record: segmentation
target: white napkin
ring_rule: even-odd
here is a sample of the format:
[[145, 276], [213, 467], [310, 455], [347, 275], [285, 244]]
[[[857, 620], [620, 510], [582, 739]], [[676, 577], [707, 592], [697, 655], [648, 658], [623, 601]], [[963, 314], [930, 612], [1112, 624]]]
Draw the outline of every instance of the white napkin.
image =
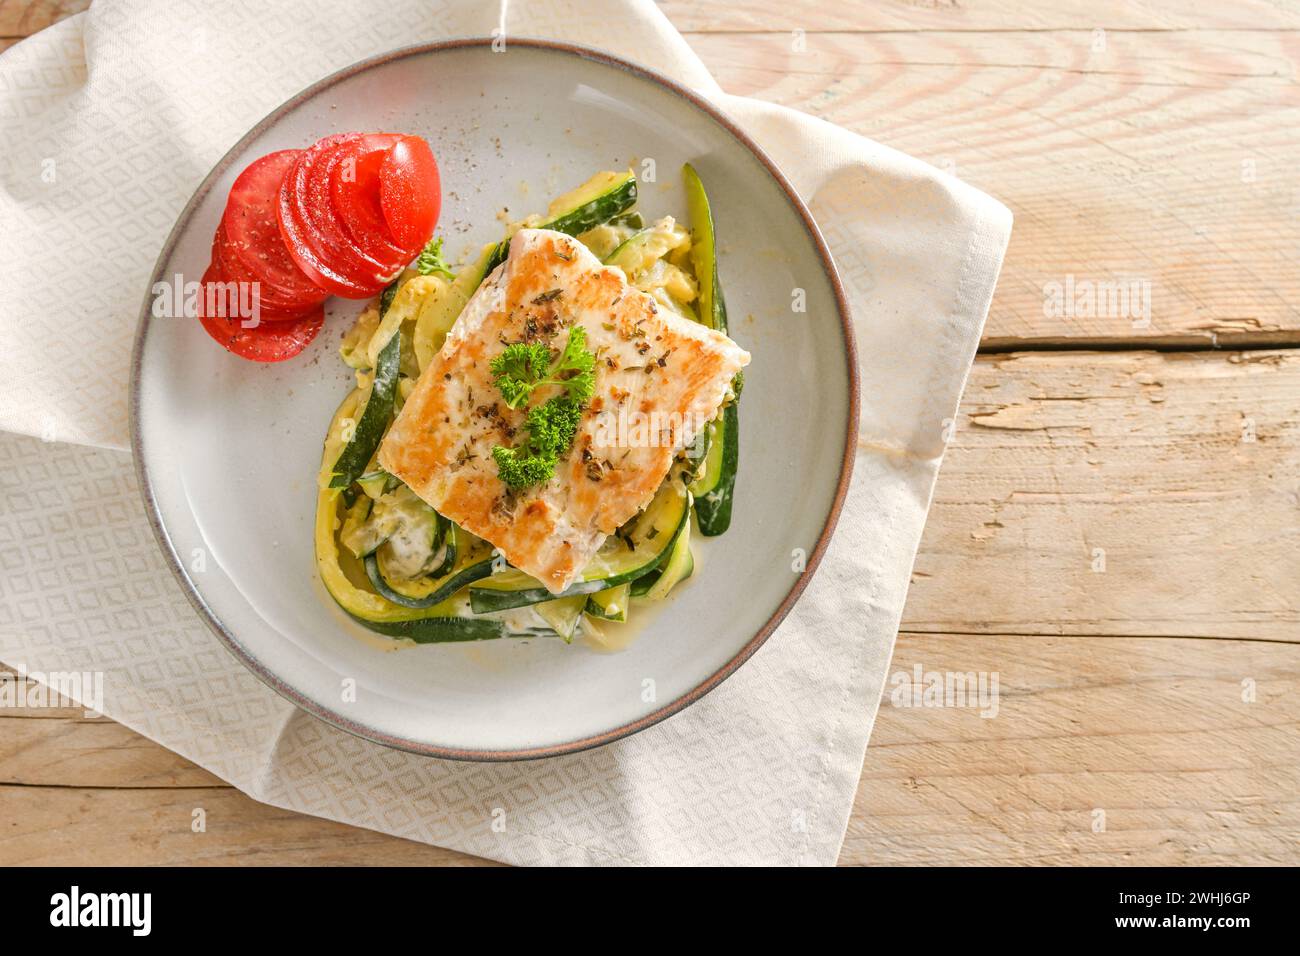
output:
[[[103, 712], [216, 773], [260, 801], [514, 863], [834, 863], [841, 845], [939, 462], [1009, 238], [1011, 214], [996, 201], [925, 164], [796, 111], [723, 93], [662, 13], [648, 0], [514, 2], [507, 10], [472, 2], [287, 0], [270, 5], [167, 0], [96, 0], [90, 9], [0, 55], [0, 336], [0, 431], [0, 472], [0, 660], [39, 679], [55, 672], [103, 672]], [[127, 362], [139, 303], [161, 244], [195, 185], [247, 128], [302, 87], [352, 62], [399, 46], [456, 35], [486, 35], [504, 26], [506, 35], [545, 36], [599, 47], [666, 73], [710, 98], [762, 143], [808, 202], [835, 255], [853, 307], [863, 392], [859, 449], [851, 492], [825, 562], [789, 618], [751, 661], [722, 686], [683, 713], [632, 738], [585, 754], [521, 764], [466, 764], [416, 757], [350, 737], [294, 709], [244, 670], [195, 617], [158, 553], [137, 494], [127, 446]]]

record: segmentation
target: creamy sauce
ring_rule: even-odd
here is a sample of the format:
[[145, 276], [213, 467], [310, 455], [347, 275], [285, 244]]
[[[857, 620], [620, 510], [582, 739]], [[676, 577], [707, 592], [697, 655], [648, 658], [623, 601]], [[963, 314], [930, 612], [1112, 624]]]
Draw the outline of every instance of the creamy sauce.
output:
[[625, 650], [638, 641], [645, 630], [655, 623], [684, 591], [696, 585], [706, 561], [705, 556], [710, 549], [709, 539], [699, 534], [692, 512], [691, 552], [694, 560], [694, 570], [691, 576], [674, 587], [666, 599], [656, 602], [646, 602], [637, 598], [631, 598], [627, 622], [594, 621], [585, 615], [581, 622], [580, 637], [575, 636], [574, 644], [581, 642], [589, 649], [599, 653], [617, 653]]

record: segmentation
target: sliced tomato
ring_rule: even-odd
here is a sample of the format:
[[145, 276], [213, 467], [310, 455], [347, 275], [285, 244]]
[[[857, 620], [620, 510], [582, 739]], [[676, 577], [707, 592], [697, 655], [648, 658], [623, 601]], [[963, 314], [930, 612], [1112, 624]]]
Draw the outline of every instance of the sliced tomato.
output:
[[406, 249], [420, 250], [431, 239], [439, 218], [441, 199], [440, 177], [435, 157], [427, 142], [420, 137], [403, 136], [389, 151], [380, 169], [380, 203], [386, 221], [396, 244]]
[[319, 281], [336, 294], [351, 298], [369, 298], [390, 282], [395, 272], [386, 265], [364, 256], [352, 242], [333, 214], [327, 176], [323, 180], [317, 171], [339, 145], [363, 135], [356, 132], [326, 137], [303, 153], [286, 176], [282, 185], [279, 207], [280, 226], [290, 251], [300, 268]]
[[246, 265], [231, 249], [223, 227], [219, 227], [213, 241], [211, 255], [211, 264], [226, 280], [250, 284], [257, 290], [262, 319], [269, 321], [280, 321], [298, 318], [314, 310], [329, 294], [320, 289], [309, 299], [290, 300], [284, 291], [268, 283], [248, 269]]
[[397, 244], [385, 220], [379, 198], [380, 184], [379, 174], [389, 149], [402, 137], [398, 134], [367, 134], [340, 147], [329, 160], [330, 192], [334, 212], [353, 242], [361, 251], [375, 260], [400, 267], [408, 265], [421, 249], [409, 249]]
[[221, 237], [222, 253], [233, 279], [261, 282], [266, 299], [275, 301], [286, 308], [303, 311], [323, 301], [330, 294], [296, 266], [281, 236], [277, 215], [280, 188], [285, 176], [301, 154], [302, 150], [282, 150], [257, 159], [243, 171], [233, 184], [218, 233]]
[[[284, 178], [277, 205], [277, 217], [282, 239], [296, 265], [315, 282], [333, 294], [355, 299], [366, 298], [373, 294], [368, 287], [340, 273], [334, 265], [324, 260], [309, 239], [309, 230], [300, 212], [297, 184], [303, 157], [308, 151], [304, 151]], [[316, 146], [332, 141], [337, 142], [342, 136], [333, 136], [321, 141]]]
[[353, 151], [366, 145], [373, 135], [394, 140], [398, 137], [386, 137], [382, 134], [357, 134], [334, 145], [310, 165], [307, 187], [311, 204], [306, 219], [320, 232], [332, 249], [342, 249], [375, 270], [383, 278], [388, 281], [410, 261], [396, 246], [396, 254], [374, 255], [356, 241], [342, 219], [333, 200], [332, 181], [335, 170], [342, 170], [346, 175], [349, 166], [354, 166]]
[[[323, 306], [318, 305], [313, 312], [295, 320], [261, 324], [253, 328], [244, 328], [240, 319], [220, 315], [221, 308], [212, 309], [213, 315], [208, 315], [209, 286], [229, 281], [215, 265], [210, 265], [203, 275], [198, 307], [198, 314], [201, 324], [211, 337], [229, 351], [245, 359], [266, 363], [285, 361], [302, 352], [320, 331], [324, 320]], [[214, 302], [219, 302], [218, 293], [214, 291]]]

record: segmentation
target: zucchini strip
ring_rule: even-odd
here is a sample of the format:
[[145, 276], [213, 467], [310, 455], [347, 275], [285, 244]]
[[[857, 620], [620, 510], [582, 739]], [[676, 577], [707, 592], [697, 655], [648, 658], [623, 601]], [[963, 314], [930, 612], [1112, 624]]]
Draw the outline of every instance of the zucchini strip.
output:
[[571, 643], [576, 632], [587, 600], [583, 595], [566, 598], [560, 598], [538, 604], [535, 608], [536, 613], [567, 643]]
[[601, 620], [621, 623], [627, 621], [627, 613], [632, 583], [625, 583], [588, 596], [583, 612], [592, 617]]
[[[594, 178], [596, 182], [587, 184], [563, 198], [572, 198], [573, 204], [548, 216], [537, 228], [551, 229], [574, 237], [629, 211], [637, 200], [637, 178], [629, 169], [626, 173], [606, 174]], [[488, 259], [484, 277], [488, 275], [507, 258], [511, 241], [507, 238], [496, 245]]]
[[[704, 476], [691, 487], [696, 497], [695, 507], [700, 533], [706, 536], [720, 535], [728, 529], [731, 518], [739, 451], [738, 411], [735, 398], [710, 425], [709, 463]], [[706, 325], [725, 334], [728, 330], [726, 307], [718, 275], [715, 233], [709, 202], [702, 183], [692, 165], [686, 164], [683, 169], [687, 202], [694, 234], [691, 255], [700, 289], [700, 317]]]
[[372, 553], [364, 558], [365, 570], [372, 585], [381, 597], [406, 608], [423, 609], [435, 606], [450, 598], [467, 585], [491, 574], [492, 570], [491, 558], [468, 565], [449, 575], [437, 580], [431, 580], [427, 587], [431, 589], [426, 596], [416, 597], [398, 591], [385, 579], [376, 556]]
[[374, 380], [362, 415], [355, 425], [352, 435], [333, 466], [330, 487], [347, 489], [365, 472], [392, 418], [400, 365], [400, 331], [394, 327], [391, 335], [378, 354]]
[[366, 628], [391, 637], [408, 639], [418, 644], [455, 643], [500, 639], [554, 638], [557, 634], [550, 628], [529, 628], [513, 630], [500, 621], [487, 618], [476, 619], [460, 617], [431, 617], [418, 620], [403, 622], [381, 623], [358, 619]]
[[504, 622], [486, 618], [470, 618], [457, 614], [458, 602], [450, 599], [424, 609], [403, 607], [353, 584], [341, 567], [335, 532], [339, 521], [338, 504], [341, 496], [338, 489], [324, 488], [318, 494], [315, 528], [315, 548], [318, 574], [330, 595], [345, 613], [368, 629], [391, 637], [407, 639], [420, 644], [475, 641], [504, 638], [554, 637], [554, 632], [548, 628], [511, 629]]
[[455, 565], [458, 551], [458, 529], [455, 523], [435, 512], [435, 519], [437, 523], [437, 534], [433, 545], [435, 552], [439, 547], [443, 548], [443, 561], [429, 573], [436, 578], [448, 574]]
[[489, 245], [484, 247], [477, 259], [459, 272], [454, 280], [420, 310], [412, 336], [412, 342], [419, 369], [422, 373], [442, 345], [445, 338], [474, 292], [488, 273], [487, 265], [496, 246]]
[[641, 596], [647, 601], [658, 601], [664, 599], [671, 590], [691, 575], [694, 570], [694, 559], [690, 546], [690, 527], [688, 522], [676, 539], [667, 558], [660, 567], [655, 579]]
[[596, 557], [577, 581], [560, 594], [553, 594], [541, 582], [519, 570], [511, 568], [471, 586], [469, 592], [471, 608], [475, 613], [487, 613], [542, 603], [556, 599], [594, 594], [640, 578], [659, 567], [667, 558], [676, 539], [689, 524], [691, 496], [682, 493], [670, 482], [666, 482], [634, 526], [630, 536], [635, 543], [633, 548], [608, 558]]

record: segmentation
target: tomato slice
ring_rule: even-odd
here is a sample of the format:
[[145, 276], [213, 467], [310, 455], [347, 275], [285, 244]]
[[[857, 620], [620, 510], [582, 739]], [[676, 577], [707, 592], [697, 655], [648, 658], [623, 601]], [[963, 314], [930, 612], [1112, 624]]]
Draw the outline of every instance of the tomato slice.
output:
[[389, 151], [380, 169], [380, 203], [386, 221], [396, 243], [406, 249], [419, 251], [431, 239], [439, 218], [441, 199], [440, 175], [432, 150], [423, 138], [404, 135]]
[[[264, 363], [280, 362], [299, 354], [318, 334], [324, 322], [324, 308], [320, 304], [309, 314], [295, 320], [261, 324], [253, 328], [244, 328], [239, 318], [223, 317], [217, 307], [212, 316], [206, 315], [211, 284], [230, 281], [211, 263], [202, 278], [198, 312], [201, 324], [211, 337], [229, 351], [243, 358]], [[214, 303], [219, 302], [218, 293], [213, 289]]]
[[257, 159], [243, 171], [233, 184], [218, 233], [222, 236], [222, 254], [231, 277], [237, 280], [258, 281], [262, 284], [264, 298], [304, 311], [312, 305], [322, 303], [329, 293], [311, 280], [295, 263], [282, 239], [277, 217], [277, 208], [282, 180], [301, 154], [302, 150], [282, 150]]
[[354, 149], [363, 148], [367, 141], [376, 136], [390, 140], [385, 147], [398, 137], [387, 137], [383, 134], [358, 134], [354, 137], [342, 141], [327, 151], [311, 166], [308, 182], [308, 191], [311, 201], [309, 219], [332, 244], [352, 254], [390, 280], [410, 261], [401, 249], [394, 246], [394, 251], [384, 255], [373, 255], [356, 240], [341, 217], [333, 198], [333, 180], [336, 170], [343, 174], [355, 169], [355, 162], [349, 163]]
[[[368, 298], [372, 293], [369, 288], [340, 273], [334, 265], [325, 261], [309, 241], [309, 230], [301, 214], [297, 183], [301, 172], [302, 160], [308, 151], [303, 152], [285, 177], [281, 187], [277, 208], [277, 217], [282, 238], [295, 264], [315, 282], [333, 294], [352, 299]], [[336, 142], [343, 136], [337, 135], [318, 142], [313, 149]]]
[[223, 227], [219, 227], [213, 241], [211, 253], [211, 264], [226, 280], [254, 285], [258, 293], [261, 313], [260, 317], [268, 321], [279, 321], [301, 317], [322, 303], [329, 294], [320, 289], [309, 299], [286, 299], [286, 293], [255, 275], [232, 250]]
[[379, 174], [388, 151], [402, 136], [398, 134], [367, 134], [340, 147], [329, 160], [330, 190], [333, 210], [354, 244], [365, 254], [378, 261], [403, 268], [421, 251], [404, 248], [396, 243], [384, 217], [379, 197], [380, 187]]
[[326, 137], [303, 153], [286, 176], [282, 186], [279, 207], [280, 226], [290, 250], [300, 268], [336, 294], [350, 298], [367, 298], [381, 290], [393, 277], [395, 270], [363, 255], [350, 239], [333, 214], [327, 177], [323, 178], [317, 170], [341, 144], [361, 136], [357, 132]]

